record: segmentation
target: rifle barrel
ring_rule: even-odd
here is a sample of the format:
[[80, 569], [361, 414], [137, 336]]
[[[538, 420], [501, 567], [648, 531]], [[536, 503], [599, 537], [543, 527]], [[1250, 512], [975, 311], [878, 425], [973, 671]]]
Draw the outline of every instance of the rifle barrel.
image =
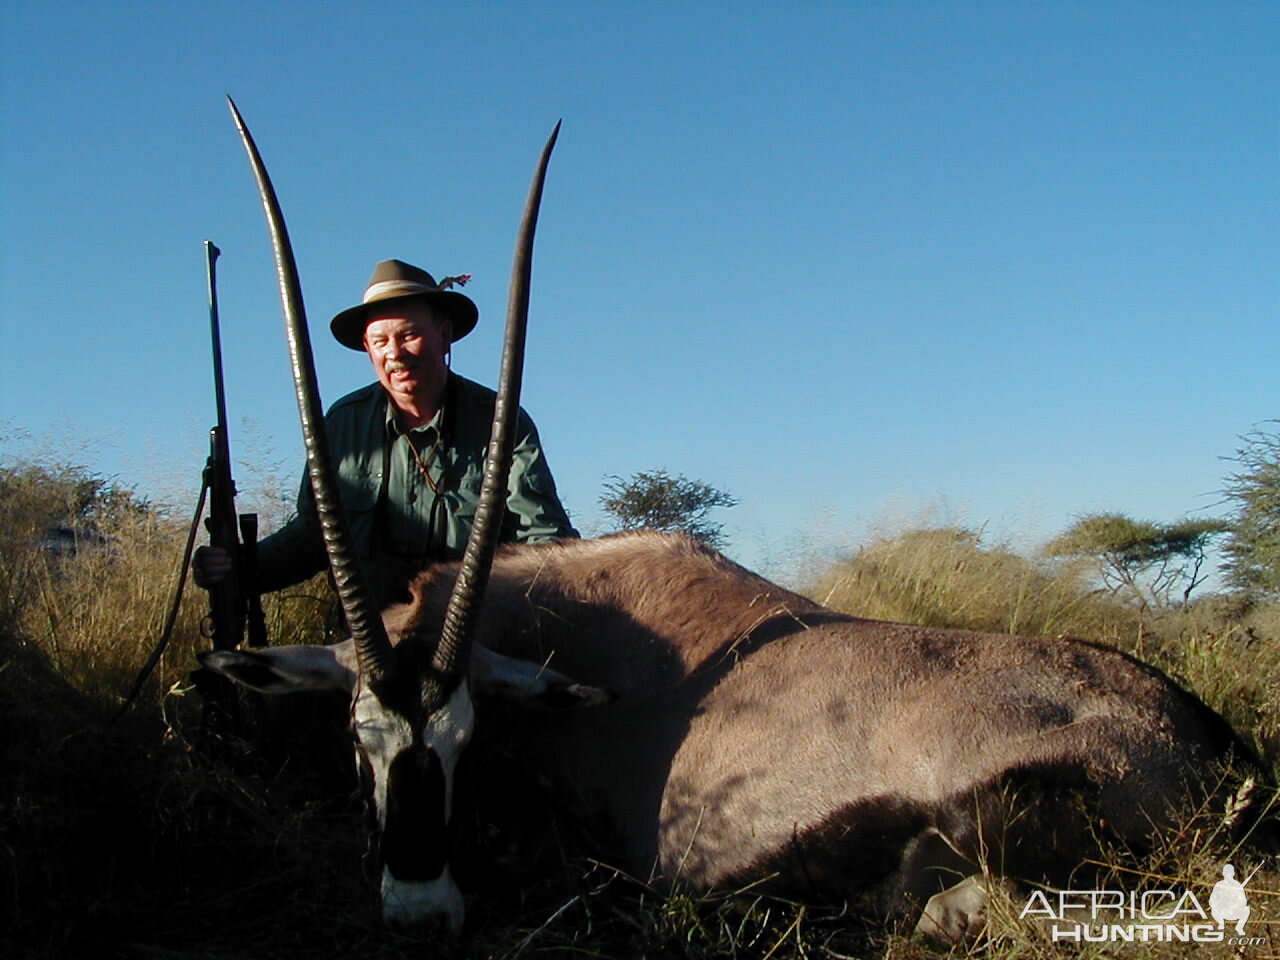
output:
[[225, 438], [227, 418], [221, 346], [216, 274], [216, 262], [220, 254], [219, 248], [210, 241], [204, 240], [206, 254], [208, 294], [217, 420], [217, 424]]

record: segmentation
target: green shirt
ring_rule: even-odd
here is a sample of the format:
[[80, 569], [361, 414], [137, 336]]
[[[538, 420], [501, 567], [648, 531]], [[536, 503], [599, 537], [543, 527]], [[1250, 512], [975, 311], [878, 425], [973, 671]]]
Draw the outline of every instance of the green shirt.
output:
[[[338, 477], [339, 490], [357, 550], [379, 603], [391, 602], [412, 575], [432, 563], [461, 558], [477, 507], [493, 414], [494, 391], [451, 373], [440, 412], [426, 425], [404, 432], [383, 389], [377, 382], [341, 398], [326, 413], [325, 426]], [[534, 542], [578, 536], [559, 500], [534, 424], [523, 409], [519, 411], [500, 542]], [[304, 473], [295, 518], [259, 543], [259, 583], [264, 593], [300, 582], [328, 567], [308, 476]]]

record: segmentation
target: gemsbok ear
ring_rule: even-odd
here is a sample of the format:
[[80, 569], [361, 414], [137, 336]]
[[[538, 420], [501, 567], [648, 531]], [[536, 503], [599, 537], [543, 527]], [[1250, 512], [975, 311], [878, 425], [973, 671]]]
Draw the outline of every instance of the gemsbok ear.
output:
[[472, 686], [477, 695], [498, 697], [521, 705], [549, 709], [560, 709], [595, 706], [613, 702], [618, 697], [611, 692], [597, 687], [579, 683], [542, 664], [511, 658], [497, 653], [477, 643], [473, 645], [470, 672]]
[[349, 692], [355, 685], [354, 655], [351, 640], [329, 646], [307, 645], [285, 646], [252, 651], [238, 650], [201, 652], [197, 657], [203, 666], [256, 691], [271, 694], [342, 689]]

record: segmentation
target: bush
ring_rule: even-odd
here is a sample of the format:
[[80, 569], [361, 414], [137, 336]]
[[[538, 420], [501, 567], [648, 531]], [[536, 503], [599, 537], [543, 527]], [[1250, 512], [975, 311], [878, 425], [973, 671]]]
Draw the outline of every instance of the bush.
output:
[[1239, 469], [1225, 479], [1224, 495], [1234, 509], [1232, 529], [1224, 547], [1226, 558], [1224, 569], [1230, 585], [1252, 595], [1275, 599], [1280, 596], [1280, 435], [1273, 420], [1267, 429], [1255, 430], [1241, 438], [1243, 444], [1230, 459], [1239, 465]]
[[717, 549], [724, 549], [726, 542], [722, 524], [711, 521], [707, 514], [716, 507], [734, 507], [739, 502], [732, 495], [703, 482], [689, 479], [682, 474], [672, 477], [663, 469], [639, 472], [626, 479], [616, 476], [607, 478], [599, 503], [602, 509], [617, 522], [619, 530], [645, 529], [672, 532], [682, 532]]

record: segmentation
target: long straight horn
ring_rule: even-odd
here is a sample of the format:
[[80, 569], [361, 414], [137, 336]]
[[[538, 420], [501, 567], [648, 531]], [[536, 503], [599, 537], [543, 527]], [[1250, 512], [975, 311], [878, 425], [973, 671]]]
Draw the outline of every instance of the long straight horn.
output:
[[227, 100], [250, 162], [264, 208], [271, 238], [308, 467], [322, 533], [335, 583], [356, 648], [361, 673], [371, 684], [389, 675], [392, 665], [391, 647], [355, 553], [352, 537], [337, 490], [336, 474], [328, 444], [298, 273], [287, 230], [273, 186], [255, 144], [233, 100]]
[[450, 601], [432, 665], [446, 675], [458, 674], [467, 664], [475, 616], [485, 590], [496, 546], [506, 499], [508, 477], [513, 455], [514, 433], [519, 406], [528, 313], [533, 244], [547, 166], [561, 127], [558, 121], [541, 153], [525, 206], [514, 255], [502, 360], [491, 435], [486, 458], [479, 503]]

